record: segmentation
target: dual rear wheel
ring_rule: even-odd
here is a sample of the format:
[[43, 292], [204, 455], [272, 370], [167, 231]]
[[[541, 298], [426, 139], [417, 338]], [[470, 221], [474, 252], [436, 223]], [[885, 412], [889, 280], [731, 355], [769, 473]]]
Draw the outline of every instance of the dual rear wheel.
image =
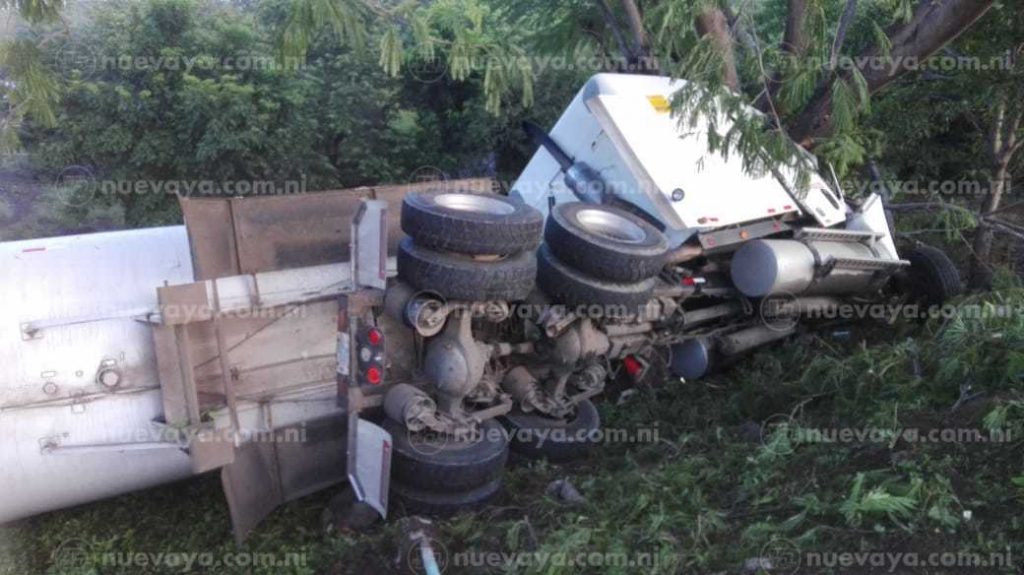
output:
[[572, 202], [553, 206], [545, 228], [545, 242], [538, 253], [539, 266], [537, 282], [540, 289], [557, 302], [576, 308], [602, 306], [606, 311], [633, 315], [652, 298], [656, 277], [664, 266], [669, 243], [661, 231], [639, 216], [621, 208]]
[[401, 217], [402, 230], [409, 236], [400, 243], [398, 253], [398, 271], [400, 279], [419, 290], [433, 292], [451, 300], [468, 301], [519, 301], [525, 299], [534, 288], [537, 266], [534, 251], [539, 243], [543, 225], [543, 216], [536, 210], [513, 198], [491, 194], [443, 192], [408, 193], [403, 203]]
[[585, 456], [599, 438], [600, 420], [596, 407], [589, 401], [581, 401], [571, 416], [558, 420], [535, 414], [511, 413], [501, 418], [501, 422], [489, 420], [482, 423], [477, 431], [466, 437], [456, 437], [426, 432], [411, 432], [403, 425], [390, 419], [385, 420], [383, 427], [392, 435], [391, 493], [406, 512], [444, 517], [479, 508], [493, 501], [501, 492], [504, 470], [508, 462], [510, 451], [531, 459], [546, 459], [553, 462], [565, 462]]

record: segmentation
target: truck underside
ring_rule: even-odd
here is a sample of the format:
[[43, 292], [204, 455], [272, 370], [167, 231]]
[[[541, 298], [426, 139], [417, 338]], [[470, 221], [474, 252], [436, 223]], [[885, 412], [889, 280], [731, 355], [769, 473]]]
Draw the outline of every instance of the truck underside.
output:
[[[805, 192], [794, 187], [792, 170], [754, 176], [725, 160], [699, 170], [707, 135], [683, 133], [664, 107], [678, 86], [670, 79], [601, 75], [586, 85], [550, 134], [530, 129], [541, 148], [509, 195], [497, 194], [491, 180], [438, 182], [283, 197], [181, 200], [191, 253], [191, 278], [155, 270], [134, 313], [63, 316], [34, 309], [6, 312], [4, 348], [19, 371], [18, 381], [46, 390], [40, 398], [18, 398], [7, 388], [0, 412], [92, 410], [149, 434], [142, 442], [111, 441], [81, 419], [55, 417], [44, 434], [17, 440], [42, 447], [7, 451], [5, 482], [27, 495], [0, 516], [10, 519], [219, 468], [240, 538], [277, 504], [352, 479], [359, 499], [373, 499], [384, 513], [389, 490], [408, 511], [445, 514], [485, 503], [498, 492], [509, 451], [561, 462], [587, 453], [601, 430], [594, 400], [613, 379], [632, 385], [667, 379], [694, 380], [760, 346], [789, 337], [845, 302], [907, 298], [934, 305], [959, 289], [954, 268], [942, 254], [925, 248], [899, 259], [879, 196], [850, 201], [816, 175]], [[81, 324], [109, 326], [113, 321], [147, 326], [145, 337], [104, 340], [60, 369], [46, 369], [28, 355], [27, 346], [78, 347]], [[140, 477], [114, 488], [86, 490], [56, 504], [30, 485], [35, 477], [53, 472], [57, 452], [80, 458], [60, 470], [89, 469], [93, 483], [103, 483], [111, 473]], [[382, 485], [368, 498], [356, 477], [359, 415], [385, 429], [386, 457], [373, 472]], [[127, 396], [159, 388], [160, 413], [115, 406]], [[23, 258], [39, 241], [5, 245], [6, 257]], [[140, 469], [153, 461], [152, 448], [167, 468], [154, 478]], [[44, 269], [25, 264], [25, 278]]]

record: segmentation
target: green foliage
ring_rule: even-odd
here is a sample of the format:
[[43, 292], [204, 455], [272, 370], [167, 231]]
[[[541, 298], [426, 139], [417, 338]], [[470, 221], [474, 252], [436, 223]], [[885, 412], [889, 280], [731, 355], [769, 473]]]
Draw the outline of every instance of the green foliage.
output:
[[853, 527], [858, 527], [862, 525], [865, 519], [874, 516], [885, 516], [894, 522], [908, 517], [917, 505], [917, 501], [911, 497], [894, 495], [887, 492], [885, 486], [878, 486], [865, 491], [864, 484], [866, 477], [864, 473], [858, 473], [855, 478], [849, 495], [839, 508], [849, 525]]
[[6, 11], [10, 10], [15, 12], [27, 21], [32, 23], [47, 22], [51, 22], [58, 19], [62, 10], [64, 10], [67, 4], [67, 0], [0, 0], [0, 11]]
[[53, 127], [56, 123], [54, 108], [59, 100], [59, 90], [56, 78], [49, 69], [44, 66], [41, 50], [32, 41], [20, 39], [0, 44], [0, 69], [6, 70], [9, 76], [18, 80], [12, 86], [0, 81], [0, 103], [7, 108], [0, 117], [0, 153], [10, 153], [20, 147], [19, 131], [26, 116], [30, 117], [45, 127]]
[[[521, 69], [498, 67], [495, 73], [469, 75], [458, 83], [449, 76], [423, 79], [403, 74], [396, 78], [379, 66], [378, 54], [340, 45], [332, 35], [315, 38], [304, 61], [282, 59], [269, 32], [288, 20], [289, 1], [267, 0], [246, 11], [215, 3], [187, 0], [148, 0], [144, 2], [110, 2], [97, 7], [75, 26], [73, 36], [57, 35], [54, 42], [16, 45], [37, 52], [36, 61], [63, 63], [59, 56], [69, 49], [83, 55], [44, 72], [58, 73], [64, 94], [54, 111], [55, 130], [31, 115], [20, 131], [36, 162], [54, 178], [67, 166], [86, 166], [95, 176], [103, 207], [119, 205], [124, 218], [95, 217], [60, 203], [50, 204], [56, 232], [97, 228], [93, 221], [132, 226], [177, 223], [176, 189], [191, 187], [224, 195], [227, 185], [252, 182], [290, 190], [314, 190], [412, 181], [420, 169], [453, 177], [507, 170], [511, 179], [532, 152], [516, 127], [525, 114], [551, 122], [578, 86], [578, 78], [547, 70], [529, 81], [545, 87], [538, 106], [527, 111], [519, 102], [495, 101], [487, 87], [516, 80], [500, 76], [504, 73], [527, 74]], [[429, 15], [435, 29], [453, 30], [478, 17], [453, 5], [439, 6]], [[389, 37], [383, 29], [374, 42], [404, 41], [405, 33]], [[501, 106], [505, 111], [499, 119], [487, 111]]]
[[330, 29], [339, 40], [346, 45], [362, 49], [368, 39], [365, 19], [369, 10], [369, 4], [360, 0], [295, 0], [290, 6], [288, 19], [282, 31], [282, 47], [285, 57], [305, 57], [313, 44], [315, 37], [320, 30], [325, 28]]
[[497, 116], [501, 111], [504, 97], [515, 89], [519, 91], [522, 104], [528, 108], [532, 103], [534, 76], [530, 63], [519, 45], [519, 35], [502, 20], [502, 10], [475, 0], [441, 0], [429, 3], [401, 2], [393, 5], [362, 0], [299, 0], [292, 4], [287, 22], [281, 33], [282, 52], [287, 56], [305, 58], [315, 36], [322, 29], [330, 29], [343, 46], [361, 49], [369, 37], [378, 34], [379, 66], [390, 75], [397, 78], [409, 63], [443, 61], [453, 79], [462, 82], [481, 72], [487, 109]]

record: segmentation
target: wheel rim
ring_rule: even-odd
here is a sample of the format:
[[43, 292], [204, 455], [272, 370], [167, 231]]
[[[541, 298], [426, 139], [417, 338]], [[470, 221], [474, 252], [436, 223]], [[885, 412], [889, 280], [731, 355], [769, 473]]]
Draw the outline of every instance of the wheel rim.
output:
[[455, 210], [469, 212], [484, 213], [494, 215], [507, 215], [511, 214], [515, 211], [515, 207], [499, 200], [480, 195], [466, 194], [442, 194], [434, 197], [435, 203], [443, 207]]
[[583, 209], [576, 214], [576, 221], [585, 230], [601, 237], [615, 241], [634, 244], [643, 242], [646, 236], [645, 232], [640, 226], [617, 214], [606, 211], [594, 209]]

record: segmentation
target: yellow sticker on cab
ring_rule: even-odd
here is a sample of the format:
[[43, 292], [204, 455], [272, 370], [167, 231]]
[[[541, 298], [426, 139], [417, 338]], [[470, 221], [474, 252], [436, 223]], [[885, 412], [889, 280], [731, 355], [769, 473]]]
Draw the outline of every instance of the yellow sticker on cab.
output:
[[662, 113], [666, 114], [671, 112], [671, 102], [663, 95], [649, 95], [647, 98], [658, 113]]

